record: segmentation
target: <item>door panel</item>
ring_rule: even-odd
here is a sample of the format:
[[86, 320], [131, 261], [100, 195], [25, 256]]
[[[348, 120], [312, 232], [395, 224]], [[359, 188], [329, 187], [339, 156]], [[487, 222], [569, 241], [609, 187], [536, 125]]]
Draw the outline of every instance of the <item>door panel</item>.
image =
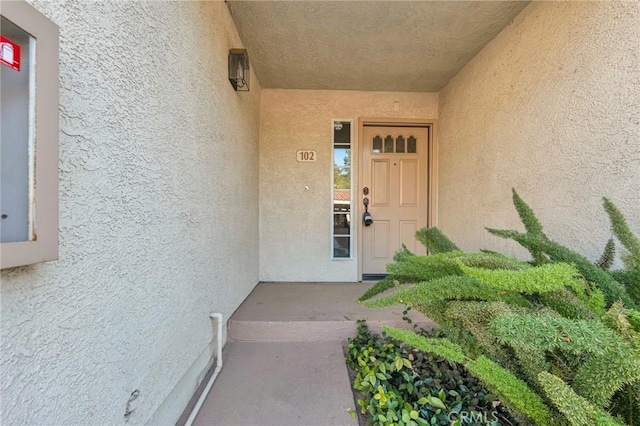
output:
[[399, 160], [400, 166], [400, 182], [399, 186], [400, 196], [400, 207], [415, 207], [418, 205], [419, 197], [419, 168], [417, 160], [403, 159]]
[[[429, 144], [427, 127], [391, 127], [365, 126], [363, 130], [363, 143], [361, 147], [360, 163], [362, 180], [358, 189], [358, 201], [362, 203], [366, 196], [370, 203], [368, 209], [373, 218], [374, 224], [366, 228], [359, 220], [362, 234], [362, 274], [378, 274], [386, 272], [386, 264], [392, 262], [394, 253], [405, 244], [409, 250], [417, 254], [426, 254], [426, 249], [415, 240], [415, 231], [426, 226], [428, 214], [427, 191], [428, 186], [427, 167]], [[364, 187], [369, 187], [369, 195], [363, 195]]]
[[372, 247], [371, 251], [372, 255], [371, 260], [388, 259], [390, 248], [390, 225], [389, 221], [376, 221], [371, 227], [373, 232]]
[[390, 168], [389, 164], [389, 160], [372, 160], [372, 166], [371, 205], [379, 207], [389, 206], [390, 198], [390, 176], [389, 172]]

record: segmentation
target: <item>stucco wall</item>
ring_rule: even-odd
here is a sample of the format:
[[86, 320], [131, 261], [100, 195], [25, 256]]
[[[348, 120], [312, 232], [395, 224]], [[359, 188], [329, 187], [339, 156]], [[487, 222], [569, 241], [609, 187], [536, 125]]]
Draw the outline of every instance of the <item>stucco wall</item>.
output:
[[533, 2], [440, 92], [439, 142], [439, 224], [442, 230], [465, 250], [485, 248], [525, 255], [515, 244], [489, 235], [483, 227], [522, 228], [511, 202], [511, 187], [515, 187], [538, 214], [549, 236], [593, 259], [599, 256], [610, 233], [608, 219], [602, 208], [601, 197], [610, 197], [626, 215], [633, 230], [640, 232], [640, 43], [640, 4], [632, 2]]
[[[330, 251], [332, 200], [331, 176], [332, 170], [332, 119], [353, 119], [353, 145], [358, 146], [358, 117], [437, 119], [438, 100], [437, 93], [409, 93], [264, 89], [261, 98], [260, 155], [260, 279], [266, 281], [357, 281], [357, 252], [353, 254], [353, 260], [332, 260]], [[297, 163], [296, 151], [301, 149], [316, 150], [318, 159], [315, 163]], [[357, 161], [352, 161], [353, 174], [357, 176]], [[396, 111], [393, 103], [398, 101]]]
[[60, 26], [60, 257], [58, 261], [2, 271], [1, 300], [1, 424], [123, 424], [126, 403], [133, 390], [141, 391], [129, 423], [174, 424], [195, 389], [198, 374], [205, 368], [214, 347], [209, 345], [215, 332], [208, 312], [220, 310], [227, 319], [258, 281], [258, 146], [260, 86], [254, 77], [250, 93], [235, 93], [227, 79], [227, 50], [241, 44], [224, 2], [97, 2], [32, 0], [34, 6]]

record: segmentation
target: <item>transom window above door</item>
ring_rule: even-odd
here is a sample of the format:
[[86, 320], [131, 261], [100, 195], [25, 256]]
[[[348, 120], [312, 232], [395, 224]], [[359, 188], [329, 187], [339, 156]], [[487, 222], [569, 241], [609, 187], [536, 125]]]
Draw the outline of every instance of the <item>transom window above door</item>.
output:
[[387, 153], [417, 153], [417, 141], [415, 136], [411, 135], [407, 136], [403, 135], [391, 136], [393, 135], [374, 135], [372, 143], [372, 151], [374, 154]]

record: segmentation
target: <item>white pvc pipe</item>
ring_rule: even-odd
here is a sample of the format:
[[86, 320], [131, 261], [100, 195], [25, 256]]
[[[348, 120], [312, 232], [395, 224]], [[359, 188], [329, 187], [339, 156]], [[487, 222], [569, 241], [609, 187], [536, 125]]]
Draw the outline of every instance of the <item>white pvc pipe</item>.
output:
[[222, 356], [222, 336], [223, 318], [221, 313], [211, 313], [209, 318], [215, 318], [218, 324], [217, 331], [217, 356], [216, 367], [210, 379], [193, 409], [184, 426], [191, 426], [210, 391], [216, 378], [220, 371], [223, 365]]

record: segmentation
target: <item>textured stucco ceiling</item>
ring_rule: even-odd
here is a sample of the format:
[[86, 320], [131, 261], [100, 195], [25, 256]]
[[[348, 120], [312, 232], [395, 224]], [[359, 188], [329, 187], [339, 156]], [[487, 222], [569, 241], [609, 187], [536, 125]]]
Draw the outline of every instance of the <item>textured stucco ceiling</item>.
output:
[[251, 64], [263, 87], [299, 89], [337, 89], [383, 91], [438, 91], [529, 3], [517, 1], [506, 2], [460, 1], [439, 2], [423, 1], [248, 1], [230, 0], [228, 5], [249, 55]]

